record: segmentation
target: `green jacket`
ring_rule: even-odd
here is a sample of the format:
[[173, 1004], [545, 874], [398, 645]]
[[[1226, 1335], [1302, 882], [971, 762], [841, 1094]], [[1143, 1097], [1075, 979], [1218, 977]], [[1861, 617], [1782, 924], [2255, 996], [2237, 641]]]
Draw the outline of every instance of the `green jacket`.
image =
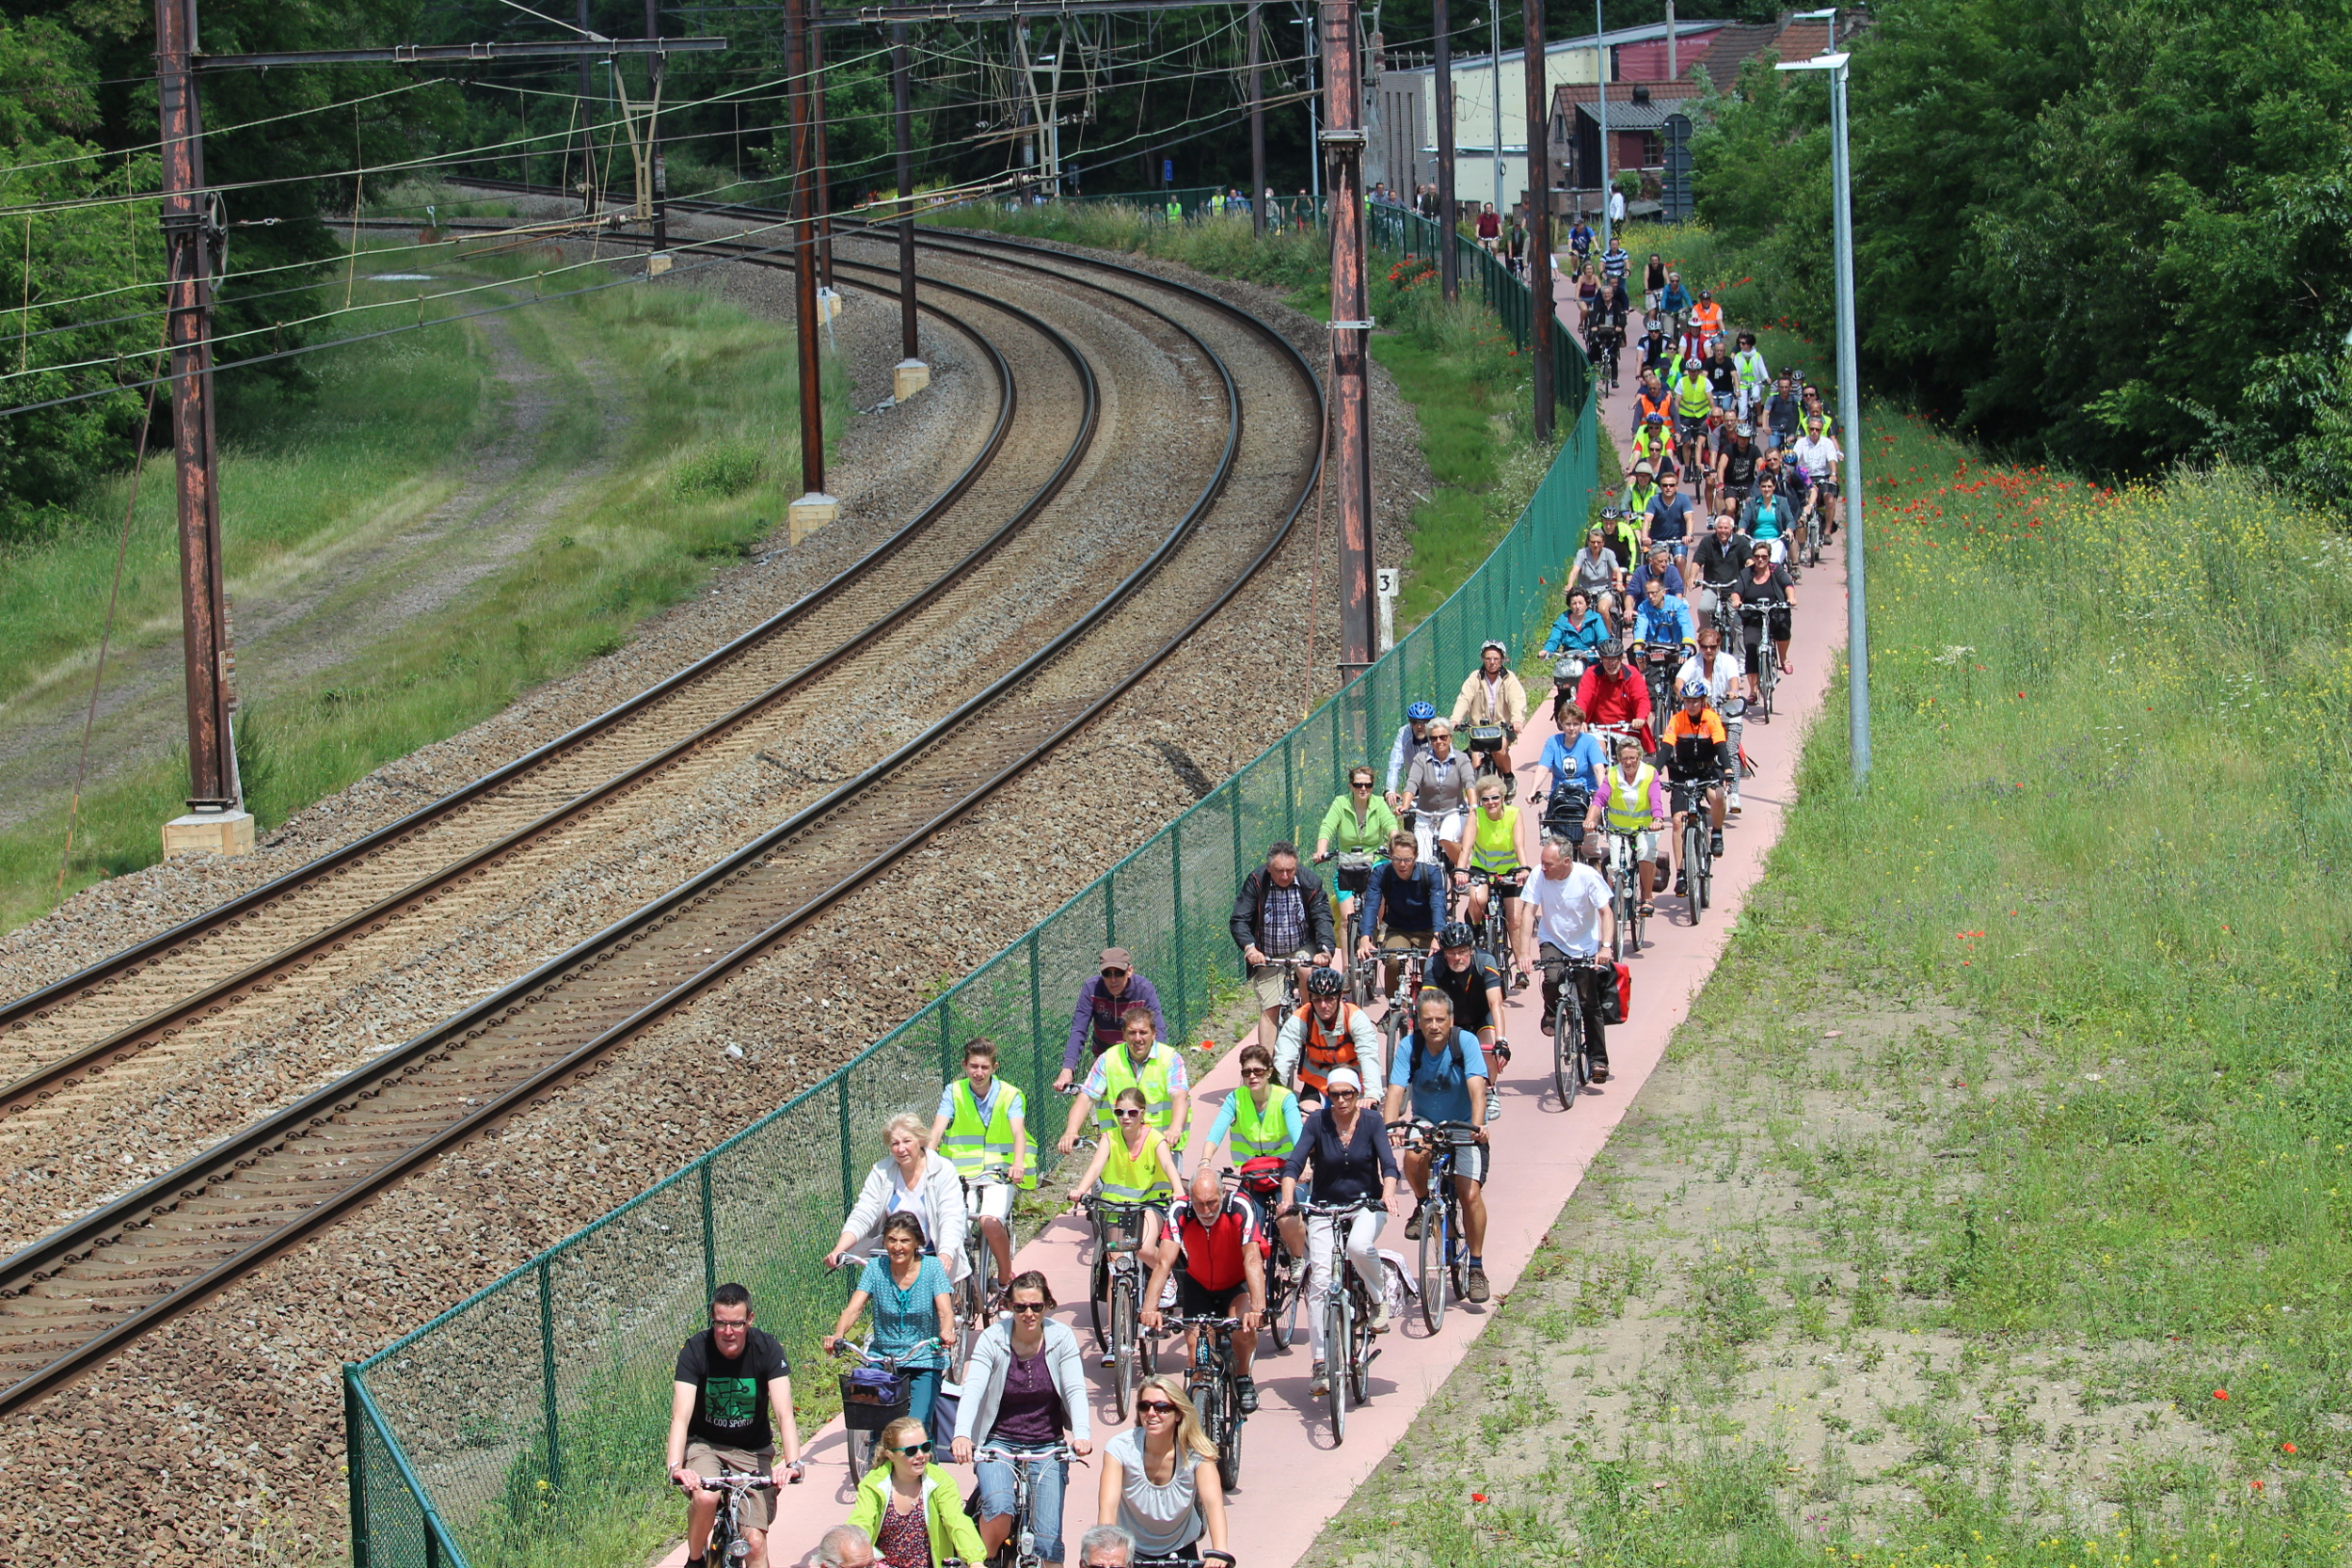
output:
[[1369, 850], [1385, 853], [1391, 835], [1399, 831], [1399, 821], [1385, 800], [1376, 792], [1371, 798], [1362, 831], [1359, 832], [1352, 800], [1347, 794], [1335, 799], [1323, 819], [1317, 837], [1328, 841], [1337, 852]]
[[[923, 1493], [933, 1567], [952, 1557], [976, 1565], [987, 1555], [977, 1530], [964, 1510], [956, 1479], [943, 1467], [933, 1464], [926, 1468]], [[878, 1454], [876, 1465], [860, 1480], [850, 1523], [865, 1530], [869, 1540], [875, 1539], [887, 1503], [892, 1469]]]

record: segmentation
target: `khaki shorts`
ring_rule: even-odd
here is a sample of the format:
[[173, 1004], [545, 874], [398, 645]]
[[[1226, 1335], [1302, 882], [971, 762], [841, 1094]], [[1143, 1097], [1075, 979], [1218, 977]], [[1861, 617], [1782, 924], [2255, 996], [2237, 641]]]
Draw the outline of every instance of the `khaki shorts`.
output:
[[[723, 1473], [771, 1475], [774, 1450], [767, 1449], [755, 1451], [716, 1447], [690, 1438], [684, 1458], [685, 1466], [706, 1481], [718, 1479]], [[744, 1494], [738, 1518], [746, 1529], [767, 1530], [773, 1517], [774, 1492], [757, 1489]]]
[[1254, 967], [1250, 972], [1249, 982], [1260, 1006], [1265, 1009], [1278, 1009], [1285, 1006], [1285, 966], [1277, 964]]

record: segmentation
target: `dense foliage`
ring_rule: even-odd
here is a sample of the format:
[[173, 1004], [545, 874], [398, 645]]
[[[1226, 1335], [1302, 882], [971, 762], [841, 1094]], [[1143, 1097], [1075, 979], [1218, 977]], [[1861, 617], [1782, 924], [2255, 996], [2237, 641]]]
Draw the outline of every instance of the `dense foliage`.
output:
[[[2341, 44], [2352, 8], [2341, 0], [2256, 10], [2153, 0], [1886, 0], [1854, 50], [1851, 96], [1860, 344], [1866, 379], [1997, 444], [2120, 472], [2227, 453], [2329, 490], [2352, 475], [2352, 367], [2345, 359], [2352, 198], [2352, 60]], [[1780, 76], [1757, 60], [1695, 147], [1699, 213], [1778, 289], [1772, 312], [1823, 325], [1831, 319], [1826, 89], [1820, 78]]]

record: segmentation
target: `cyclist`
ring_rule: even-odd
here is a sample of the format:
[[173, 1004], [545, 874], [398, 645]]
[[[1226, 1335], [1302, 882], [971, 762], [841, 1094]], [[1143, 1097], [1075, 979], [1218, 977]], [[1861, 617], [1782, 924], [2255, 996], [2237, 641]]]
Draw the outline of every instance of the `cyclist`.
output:
[[[1647, 535], [1653, 546], [1664, 546], [1677, 561], [1687, 553], [1689, 535], [1695, 531], [1698, 508], [1692, 498], [1680, 492], [1678, 471], [1661, 474], [1658, 496], [1647, 506]], [[1638, 584], [1632, 592], [1639, 594]]]
[[[1376, 868], [1369, 885], [1359, 923], [1357, 949], [1359, 958], [1372, 957], [1376, 936], [1388, 951], [1400, 954], [1412, 951], [1427, 952], [1443, 919], [1447, 896], [1444, 877], [1437, 862], [1422, 860], [1414, 835], [1401, 832], [1391, 840], [1389, 859]], [[1400, 964], [1393, 959], [1385, 966], [1384, 988], [1392, 998], [1400, 979]]]
[[1676, 441], [1681, 463], [1687, 467], [1696, 463], [1700, 438], [1713, 405], [1713, 392], [1702, 364], [1694, 355], [1685, 360], [1668, 386], [1674, 402]]
[[[1170, 1204], [1164, 1219], [1172, 1243], [1153, 1269], [1142, 1299], [1152, 1305], [1137, 1314], [1140, 1326], [1156, 1333], [1164, 1321], [1158, 1305], [1172, 1275], [1177, 1286], [1177, 1316], [1237, 1317], [1243, 1325], [1232, 1334], [1233, 1379], [1243, 1413], [1255, 1413], [1259, 1401], [1251, 1372], [1259, 1328], [1267, 1302], [1261, 1217], [1255, 1205], [1245, 1196], [1228, 1193], [1216, 1172], [1204, 1163], [1193, 1179], [1186, 1200]], [[1193, 1357], [1193, 1330], [1185, 1335], [1185, 1362]]]
[[1673, 552], [1667, 545], [1660, 544], [1651, 546], [1648, 560], [1634, 571], [1629, 582], [1629, 591], [1637, 606], [1646, 594], [1648, 583], [1654, 578], [1663, 581], [1669, 596], [1681, 597], [1685, 590], [1685, 582], [1681, 571], [1673, 562]]
[[1157, 1037], [1150, 1011], [1132, 1006], [1124, 1021], [1121, 1046], [1099, 1057], [1072, 1106], [1058, 1148], [1064, 1154], [1074, 1151], [1080, 1130], [1091, 1116], [1101, 1132], [1111, 1131], [1116, 1119], [1111, 1108], [1120, 1091], [1133, 1086], [1144, 1097], [1147, 1123], [1169, 1137], [1172, 1147], [1181, 1149], [1190, 1110], [1188, 1072], [1179, 1053]]
[[1182, 1376], [1163, 1372], [1144, 1380], [1136, 1394], [1136, 1424], [1107, 1441], [1098, 1496], [1098, 1520], [1119, 1526], [1135, 1544], [1137, 1555], [1147, 1559], [1197, 1557], [1200, 1542], [1219, 1553], [1227, 1549], [1227, 1524], [1216, 1448], [1204, 1433]]
[[924, 1253], [922, 1227], [913, 1214], [898, 1212], [884, 1221], [882, 1251], [866, 1259], [864, 1270], [823, 1348], [834, 1352], [871, 1304], [873, 1314], [869, 1349], [876, 1355], [908, 1358], [929, 1340], [937, 1339], [938, 1349], [901, 1364], [909, 1380], [911, 1418], [927, 1423], [958, 1332], [953, 1293], [940, 1259]]
[[1560, 733], [1548, 739], [1539, 762], [1551, 774], [1551, 792], [1546, 814], [1546, 824], [1560, 820], [1564, 833], [1573, 845], [1583, 840], [1583, 814], [1594, 795], [1599, 791], [1608, 762], [1602, 740], [1585, 728], [1585, 714], [1576, 703], [1564, 695], [1554, 705]]
[[1765, 441], [1768, 450], [1781, 450], [1792, 445], [1801, 432], [1802, 403], [1795, 391], [1789, 374], [1784, 372], [1777, 380], [1772, 394], [1764, 404]]
[[1504, 744], [1492, 763], [1500, 773], [1511, 772], [1508, 751], [1527, 721], [1529, 705], [1524, 688], [1516, 673], [1507, 667], [1508, 650], [1502, 641], [1488, 641], [1481, 644], [1480, 666], [1463, 680], [1452, 716], [1452, 724], [1457, 729], [1465, 725], [1502, 725]]
[[924, 1125], [912, 1112], [893, 1116], [884, 1126], [885, 1157], [870, 1167], [860, 1193], [826, 1261], [828, 1268], [869, 1255], [879, 1242], [886, 1220], [898, 1213], [912, 1214], [921, 1228], [924, 1247], [935, 1251], [951, 1279], [961, 1277], [968, 1216], [961, 1176], [952, 1161], [930, 1148]]
[[1641, 483], [1645, 477], [1641, 465], [1637, 465], [1636, 484], [1630, 492], [1631, 504], [1622, 509], [1628, 515], [1614, 517], [1603, 516], [1602, 525], [1606, 544], [1621, 573], [1630, 570], [1642, 557], [1642, 546], [1637, 519], [1645, 515], [1651, 501], [1656, 499], [1657, 491]]
[[1696, 626], [1686, 599], [1668, 591], [1673, 585], [1664, 575], [1652, 575], [1645, 581], [1642, 598], [1636, 603], [1633, 642], [1647, 649], [1679, 650], [1695, 644]]
[[1617, 239], [1613, 236], [1600, 259], [1604, 280], [1622, 285], [1629, 271], [1630, 258]]
[[1729, 346], [1719, 336], [1710, 339], [1702, 367], [1708, 378], [1716, 415], [1728, 420], [1737, 417], [1739, 388], [1737, 369], [1731, 357]]
[[1079, 1568], [1131, 1568], [1137, 1551], [1135, 1536], [1117, 1525], [1098, 1525], [1086, 1532], [1081, 1538], [1079, 1545]]
[[[1329, 1279], [1337, 1250], [1343, 1250], [1375, 1304], [1372, 1325], [1376, 1333], [1387, 1330], [1388, 1313], [1377, 1239], [1388, 1218], [1384, 1206], [1391, 1185], [1401, 1185], [1397, 1163], [1379, 1114], [1364, 1114], [1361, 1082], [1351, 1069], [1338, 1069], [1330, 1075], [1328, 1102], [1306, 1118], [1299, 1141], [1286, 1160], [1278, 1213], [1295, 1214], [1298, 1178], [1312, 1164], [1311, 1194], [1316, 1205], [1342, 1206], [1366, 1200], [1376, 1207], [1350, 1218], [1345, 1243], [1337, 1244], [1336, 1224], [1329, 1216], [1311, 1216], [1308, 1223], [1309, 1262], [1302, 1299], [1314, 1300], [1317, 1283]], [[1321, 1311], [1309, 1311], [1314, 1395], [1328, 1391]]]
[[1625, 345], [1626, 331], [1624, 316], [1612, 310], [1595, 309], [1588, 309], [1586, 334], [1588, 357], [1600, 371], [1603, 381], [1613, 391], [1617, 386]]
[[1595, 241], [1594, 232], [1580, 214], [1566, 233], [1566, 245], [1574, 260], [1573, 271], [1585, 271], [1587, 261]]
[[1309, 999], [1285, 1022], [1271, 1056], [1276, 1079], [1292, 1085], [1302, 1101], [1302, 1113], [1322, 1101], [1330, 1071], [1342, 1066], [1355, 1069], [1361, 1079], [1377, 1086], [1382, 1075], [1380, 1037], [1368, 1013], [1342, 996], [1346, 982], [1337, 970], [1324, 966], [1309, 972], [1303, 987]]
[[1716, 455], [1713, 473], [1716, 505], [1722, 510], [1734, 510], [1745, 503], [1756, 488], [1762, 453], [1754, 439], [1754, 425], [1743, 413], [1733, 427], [1733, 433]]
[[[1407, 1037], [1406, 1055], [1388, 1091], [1386, 1116], [1392, 1123], [1406, 1117], [1408, 1090], [1413, 1115], [1432, 1122], [1466, 1122], [1475, 1129], [1472, 1145], [1457, 1151], [1453, 1181], [1460, 1200], [1468, 1256], [1463, 1297], [1472, 1303], [1486, 1303], [1490, 1294], [1482, 1261], [1487, 1217], [1482, 1191], [1489, 1174], [1492, 1155], [1485, 1126], [1489, 1070], [1477, 1037], [1457, 1025], [1450, 994], [1424, 989], [1417, 1006], [1417, 1026]], [[1422, 1235], [1431, 1164], [1430, 1152], [1409, 1150], [1403, 1157], [1404, 1174], [1418, 1201], [1405, 1234], [1417, 1241]]]
[[1340, 862], [1335, 876], [1339, 927], [1352, 926], [1354, 909], [1367, 883], [1379, 851], [1401, 827], [1398, 819], [1386, 801], [1375, 794], [1374, 773], [1369, 765], [1358, 764], [1349, 769], [1349, 791], [1334, 799], [1320, 825], [1313, 859], [1319, 863], [1331, 858], [1335, 842]]
[[931, 1460], [935, 1449], [928, 1434], [928, 1419], [910, 1416], [897, 1418], [882, 1428], [875, 1449], [879, 1463], [859, 1481], [850, 1523], [866, 1533], [874, 1543], [879, 1562], [890, 1568], [944, 1568], [945, 1564], [977, 1560], [982, 1541], [966, 1512], [956, 1478]]
[[[776, 1338], [754, 1326], [752, 1302], [743, 1285], [730, 1282], [720, 1286], [711, 1299], [707, 1327], [685, 1340], [676, 1359], [667, 1451], [669, 1478], [688, 1497], [687, 1564], [699, 1566], [706, 1556], [721, 1494], [702, 1485], [726, 1472], [770, 1476], [779, 1441], [791, 1480], [797, 1481], [804, 1471], [795, 1421], [788, 1359]], [[744, 1494], [740, 1517], [749, 1552], [745, 1568], [765, 1568], [765, 1538], [773, 1515], [773, 1493], [755, 1490]]]
[[1447, 994], [1457, 1025], [1475, 1034], [1482, 1051], [1493, 1051], [1502, 1021], [1506, 980], [1496, 958], [1475, 948], [1471, 926], [1457, 920], [1445, 927], [1438, 936], [1439, 958], [1426, 967], [1424, 991], [1431, 987]]
[[[1694, 679], [1680, 686], [1681, 707], [1666, 724], [1659, 755], [1669, 782], [1688, 784], [1705, 783], [1710, 854], [1723, 854], [1725, 802], [1723, 781], [1734, 772], [1727, 732], [1720, 716], [1711, 706], [1706, 681]], [[1681, 834], [1689, 813], [1676, 810], [1668, 841], [1675, 871], [1674, 888], [1677, 895], [1689, 896], [1689, 867], [1682, 863], [1680, 853]]]
[[[1568, 581], [1573, 589], [1583, 592], [1599, 611], [1604, 622], [1612, 626], [1615, 624], [1616, 601], [1623, 583], [1623, 570], [1608, 546], [1606, 531], [1598, 525], [1588, 529], [1584, 549], [1579, 552], [1570, 565]], [[1640, 476], [1647, 465], [1637, 464], [1635, 472]]]
[[1838, 477], [1843, 452], [1828, 430], [1826, 415], [1811, 411], [1805, 418], [1805, 436], [1795, 442], [1794, 454], [1812, 480], [1813, 503], [1820, 508], [1825, 522], [1824, 540], [1834, 535], [1843, 516]]
[[1609, 635], [1606, 622], [1592, 608], [1592, 596], [1582, 589], [1571, 587], [1565, 594], [1565, 609], [1552, 625], [1541, 652], [1541, 657], [1551, 658], [1564, 656], [1581, 656], [1590, 660]]
[[1434, 704], [1418, 700], [1407, 706], [1406, 724], [1400, 727], [1392, 743], [1385, 788], [1385, 799], [1393, 812], [1401, 806], [1400, 784], [1416, 758], [1429, 751], [1428, 726], [1438, 716]]
[[1563, 984], [1574, 979], [1578, 992], [1593, 1084], [1606, 1084], [1611, 1077], [1606, 1048], [1601, 988], [1614, 983], [1613, 976], [1598, 969], [1578, 968], [1591, 963], [1614, 939], [1614, 912], [1609, 887], [1597, 870], [1568, 846], [1549, 838], [1543, 847], [1541, 870], [1531, 881], [1529, 896], [1534, 911], [1539, 963], [1543, 975], [1543, 1006], [1540, 1027], [1547, 1036], [1554, 1033], [1553, 1018]]
[[1646, 373], [1654, 374], [1661, 371], [1671, 349], [1672, 341], [1664, 315], [1654, 309], [1645, 319], [1644, 331], [1635, 345], [1639, 352], [1641, 368]]
[[1732, 515], [1720, 513], [1713, 518], [1711, 531], [1692, 549], [1692, 563], [1701, 585], [1696, 611], [1701, 622], [1710, 621], [1716, 612], [1718, 597], [1728, 591], [1749, 557], [1751, 542], [1736, 531]]
[[1098, 1185], [1103, 1198], [1114, 1204], [1144, 1206], [1137, 1256], [1146, 1267], [1153, 1266], [1162, 1255], [1157, 1217], [1159, 1209], [1183, 1182], [1169, 1142], [1145, 1119], [1143, 1091], [1132, 1085], [1120, 1090], [1113, 1110], [1116, 1131], [1100, 1138], [1087, 1170], [1067, 1196], [1073, 1209]]
[[[970, 1464], [976, 1446], [1034, 1453], [1057, 1449], [1067, 1431], [1070, 1449], [1082, 1458], [1091, 1452], [1090, 1398], [1078, 1342], [1071, 1328], [1047, 1317], [1057, 1305], [1043, 1274], [1032, 1269], [1011, 1278], [1006, 1290], [1007, 1315], [977, 1336], [964, 1374], [950, 1451], [956, 1464]], [[986, 1559], [1000, 1550], [1015, 1527], [1016, 1475], [1013, 1464], [995, 1459], [978, 1465], [978, 1528]], [[1063, 1499], [1069, 1471], [1066, 1460], [1036, 1466], [1031, 1516], [1040, 1560], [1060, 1562]]]
[[1788, 571], [1772, 562], [1768, 546], [1758, 541], [1751, 551], [1749, 569], [1733, 582], [1733, 602], [1740, 613], [1745, 645], [1749, 700], [1759, 700], [1757, 676], [1760, 666], [1760, 650], [1764, 637], [1770, 634], [1782, 675], [1792, 673], [1788, 656], [1793, 598]]
[[[1224, 1144], [1232, 1164], [1249, 1182], [1257, 1179], [1248, 1169], [1251, 1162], [1285, 1158], [1300, 1135], [1304, 1113], [1297, 1097], [1276, 1078], [1273, 1055], [1254, 1040], [1242, 1048], [1237, 1058], [1241, 1087], [1225, 1099], [1205, 1137], [1202, 1164], [1206, 1167], [1215, 1149]], [[1277, 1228], [1293, 1258], [1304, 1256], [1304, 1227], [1295, 1216], [1277, 1221]], [[1251, 1191], [1262, 1199], [1270, 1199], [1273, 1194], [1254, 1187]]]
[[1112, 947], [1102, 951], [1097, 975], [1081, 985], [1061, 1067], [1052, 1085], [1057, 1093], [1075, 1082], [1081, 1062], [1090, 1062], [1123, 1040], [1125, 1010], [1136, 1005], [1150, 1008], [1155, 1022], [1155, 1034], [1165, 1036], [1166, 1030], [1159, 999], [1151, 982], [1136, 973], [1132, 958], [1124, 948]]
[[1772, 379], [1764, 359], [1757, 348], [1756, 335], [1750, 331], [1741, 331], [1737, 336], [1733, 357], [1739, 391], [1738, 413], [1741, 420], [1754, 420], [1760, 416], [1770, 391]]
[[[1268, 847], [1263, 865], [1245, 879], [1229, 921], [1229, 932], [1246, 963], [1260, 1009], [1258, 1038], [1270, 1047], [1279, 1028], [1287, 990], [1281, 960], [1305, 953], [1318, 965], [1330, 962], [1334, 942], [1331, 906], [1317, 877], [1300, 867], [1295, 847], [1284, 840]], [[1408, 776], [1406, 805], [1411, 805], [1412, 780], [1421, 779], [1431, 759], [1417, 761]], [[1451, 744], [1438, 721], [1431, 721], [1432, 751]], [[1177, 1124], [1178, 1148], [1182, 1148], [1182, 1123]]]
[[1646, 360], [1634, 399], [1633, 428], [1638, 432], [1653, 413], [1659, 416], [1661, 424], [1672, 416], [1672, 400], [1665, 388], [1663, 378], [1664, 355], [1662, 351], [1657, 357]]
[[1613, 640], [1600, 649], [1600, 661], [1586, 670], [1578, 686], [1575, 702], [1591, 724], [1612, 726], [1638, 727], [1646, 740], [1652, 709], [1646, 682], [1624, 657], [1624, 644]]
[[1442, 720], [1431, 723], [1431, 752], [1415, 762], [1408, 775], [1403, 809], [1416, 812], [1414, 832], [1423, 859], [1435, 860], [1441, 852], [1452, 865], [1460, 863], [1470, 800], [1476, 784], [1476, 771], [1469, 759], [1453, 751], [1452, 726]]
[[1779, 494], [1778, 480], [1768, 470], [1757, 480], [1756, 492], [1741, 512], [1740, 530], [1755, 543], [1767, 543], [1774, 564], [1793, 564], [1788, 560], [1788, 542], [1795, 529], [1795, 516], [1788, 500]]
[[[964, 1046], [964, 1079], [946, 1085], [927, 1141], [948, 1157], [969, 1187], [977, 1188], [977, 1220], [993, 1256], [995, 1280], [1010, 1277], [1009, 1213], [1015, 1190], [1029, 1186], [1033, 1148], [1025, 1126], [1025, 1103], [1020, 1088], [997, 1078], [998, 1050], [991, 1040], [976, 1037]], [[1004, 1177], [983, 1177], [983, 1170], [995, 1164], [1009, 1166]]]
[[1637, 871], [1640, 911], [1645, 917], [1654, 914], [1653, 895], [1659, 834], [1668, 820], [1665, 801], [1654, 768], [1645, 760], [1643, 748], [1631, 738], [1621, 738], [1616, 747], [1616, 765], [1604, 775], [1604, 791], [1596, 797], [1587, 814], [1587, 831], [1597, 830], [1605, 819], [1613, 832], [1636, 835], [1633, 853]]
[[1663, 413], [1644, 416], [1630, 444], [1635, 465], [1628, 470], [1629, 499], [1638, 489], [1646, 491], [1648, 498], [1638, 510], [1645, 514], [1659, 499], [1658, 488], [1638, 483], [1645, 473], [1655, 474], [1661, 479], [1680, 473]]
[[1711, 290], [1702, 290], [1696, 305], [1691, 309], [1692, 324], [1699, 328], [1710, 347], [1722, 337], [1724, 324], [1722, 307], [1715, 302]]
[[1660, 301], [1660, 309], [1675, 319], [1678, 330], [1682, 316], [1692, 309], [1692, 299], [1680, 277], [1678, 271], [1668, 270], [1665, 286]]
[[1644, 275], [1644, 291], [1645, 311], [1655, 312], [1661, 309], [1661, 298], [1667, 280], [1668, 271], [1660, 254], [1653, 251], [1646, 264]]
[[1466, 882], [1469, 868], [1485, 872], [1493, 879], [1485, 885], [1469, 885], [1465, 897], [1467, 918], [1473, 922], [1485, 919], [1490, 895], [1502, 899], [1502, 923], [1508, 952], [1497, 955], [1526, 957], [1518, 895], [1532, 858], [1523, 850], [1533, 840], [1526, 831], [1531, 821], [1516, 804], [1507, 804], [1504, 790], [1491, 778], [1481, 784], [1477, 810], [1471, 819], [1467, 868], [1457, 875], [1457, 882]]
[[[1707, 688], [1708, 705], [1722, 716], [1724, 702], [1737, 689], [1744, 695], [1744, 673], [1738, 662], [1722, 653], [1722, 632], [1711, 625], [1700, 629], [1697, 651], [1681, 665], [1675, 677], [1677, 689], [1686, 688], [1694, 680]], [[1726, 810], [1734, 816], [1741, 813], [1737, 737], [1731, 744], [1731, 767], [1728, 774]]]

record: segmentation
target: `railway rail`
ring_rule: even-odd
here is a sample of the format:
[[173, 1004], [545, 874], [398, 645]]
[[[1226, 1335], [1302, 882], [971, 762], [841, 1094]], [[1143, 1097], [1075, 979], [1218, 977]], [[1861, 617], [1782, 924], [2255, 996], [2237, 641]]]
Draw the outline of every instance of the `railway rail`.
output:
[[[1315, 483], [1318, 423], [1289, 458], [1282, 499], [1259, 522], [1232, 529], [1204, 527], [1230, 484], [1245, 429], [1244, 399], [1227, 362], [1172, 315], [1130, 298], [1191, 341], [1222, 387], [1227, 415], [1225, 446], [1196, 499], [1141, 563], [1073, 624], [887, 757], [662, 896], [402, 1046], [244, 1130], [196, 1158], [0, 1261], [0, 1413], [30, 1402], [451, 1148], [684, 1006], [1030, 764], [1118, 697], [1221, 609], [1279, 547]], [[1304, 358], [1264, 323], [1209, 294], [1127, 269], [1054, 254], [1050, 274], [1068, 283], [1088, 264], [1141, 282], [1270, 344], [1304, 404], [1321, 410], [1321, 392]], [[185, 927], [113, 960], [117, 975], [169, 953]], [[40, 992], [54, 1003], [93, 988], [91, 971]], [[351, 863], [347, 852], [305, 869], [315, 879]], [[501, 863], [495, 847], [469, 862], [473, 873]]]

